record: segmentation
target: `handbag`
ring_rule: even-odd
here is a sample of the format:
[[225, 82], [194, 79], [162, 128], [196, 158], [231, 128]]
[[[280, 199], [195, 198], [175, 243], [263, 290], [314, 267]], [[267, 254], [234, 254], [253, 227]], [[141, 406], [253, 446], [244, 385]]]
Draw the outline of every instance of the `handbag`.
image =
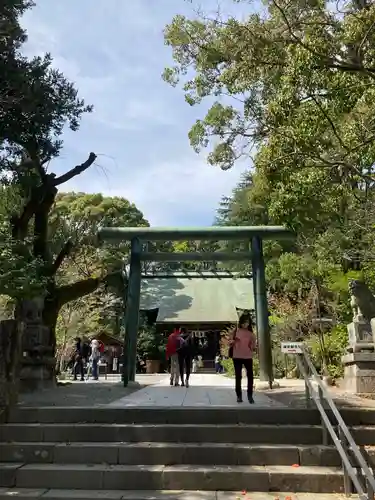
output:
[[[229, 358], [233, 358], [233, 354], [234, 342], [230, 347], [228, 352], [228, 356]], [[236, 337], [236, 335], [237, 329], [236, 329], [233, 336], [233, 341], [235, 341]]]

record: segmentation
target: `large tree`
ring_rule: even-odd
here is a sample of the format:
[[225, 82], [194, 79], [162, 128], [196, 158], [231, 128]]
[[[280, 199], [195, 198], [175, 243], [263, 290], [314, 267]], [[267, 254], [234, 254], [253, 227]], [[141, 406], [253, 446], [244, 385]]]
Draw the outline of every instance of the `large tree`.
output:
[[265, 11], [250, 15], [244, 20], [205, 17], [201, 15], [193, 19], [177, 15], [165, 31], [166, 43], [172, 47], [175, 66], [165, 70], [164, 78], [174, 85], [182, 82], [187, 102], [192, 106], [208, 98], [214, 101], [205, 117], [196, 122], [189, 135], [192, 146], [197, 150], [212, 145], [208, 160], [226, 170], [241, 156], [253, 156], [259, 174], [277, 195], [271, 196], [269, 210], [274, 219], [289, 217], [288, 223], [299, 229], [307, 224], [314, 228], [318, 219], [335, 219], [340, 224], [347, 208], [353, 203], [353, 190], [358, 199], [366, 196], [373, 183], [375, 122], [374, 124], [375, 63], [374, 42], [375, 6], [373, 2], [338, 2], [334, 5], [326, 1], [294, 2], [267, 0]]
[[[76, 88], [62, 73], [53, 67], [50, 55], [28, 59], [22, 55], [22, 44], [27, 38], [19, 23], [20, 16], [28, 8], [33, 7], [33, 2], [24, 0], [7, 0], [1, 4], [0, 63], [0, 173], [4, 185], [15, 186], [21, 203], [14, 204], [14, 212], [10, 214], [8, 220], [11, 230], [11, 241], [7, 240], [8, 248], [18, 248], [27, 265], [33, 268], [39, 283], [43, 283], [44, 299], [44, 321], [51, 331], [50, 346], [53, 350], [55, 343], [55, 328], [58, 312], [62, 305], [92, 291], [110, 279], [111, 275], [99, 275], [78, 279], [76, 283], [64, 283], [59, 277], [66, 260], [74, 249], [75, 240], [69, 235], [57, 245], [57, 240], [50, 242], [50, 214], [56, 202], [59, 187], [74, 177], [82, 174], [93, 165], [97, 156], [92, 151], [84, 161], [68, 170], [65, 174], [58, 176], [46, 169], [61, 150], [63, 129], [67, 127], [74, 131], [78, 130], [83, 113], [92, 111], [92, 107], [79, 98]], [[0, 268], [0, 283], [5, 283], [5, 276], [12, 282], [19, 277], [19, 269], [15, 265], [11, 270]], [[60, 222], [63, 227], [65, 222], [60, 218]]]
[[[65, 293], [60, 302], [56, 336], [59, 347], [64, 348], [78, 330], [82, 336], [104, 331], [112, 335], [119, 336], [121, 321], [124, 311], [123, 301], [126, 289], [117, 290], [113, 287], [98, 286], [97, 279], [101, 280], [109, 273], [122, 272], [128, 260], [130, 247], [128, 243], [112, 245], [98, 246], [96, 234], [99, 226], [149, 226], [140, 211], [126, 199], [119, 197], [105, 197], [101, 194], [71, 193], [59, 193], [49, 219], [49, 231], [51, 244], [56, 254], [66, 241], [71, 241], [72, 245], [71, 251], [58, 270], [56, 276], [56, 281], [60, 287], [64, 286]], [[82, 299], [83, 295], [91, 292], [90, 296]]]

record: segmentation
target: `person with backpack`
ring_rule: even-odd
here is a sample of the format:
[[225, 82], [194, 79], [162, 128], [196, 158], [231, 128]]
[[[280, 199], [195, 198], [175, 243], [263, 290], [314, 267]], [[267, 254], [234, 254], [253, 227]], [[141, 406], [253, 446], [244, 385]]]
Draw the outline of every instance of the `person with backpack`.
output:
[[191, 370], [192, 361], [194, 353], [194, 346], [191, 333], [188, 333], [185, 328], [180, 328], [179, 343], [177, 350], [179, 364], [181, 383], [182, 387], [183, 386], [189, 387], [189, 381]]
[[254, 404], [253, 393], [254, 378], [253, 371], [253, 357], [256, 347], [256, 337], [253, 331], [252, 321], [250, 316], [246, 314], [242, 314], [238, 323], [238, 327], [234, 329], [230, 343], [229, 355], [233, 360], [235, 375], [235, 390], [237, 397], [237, 402], [242, 404], [242, 369], [245, 368], [247, 376], [247, 396], [250, 404]]

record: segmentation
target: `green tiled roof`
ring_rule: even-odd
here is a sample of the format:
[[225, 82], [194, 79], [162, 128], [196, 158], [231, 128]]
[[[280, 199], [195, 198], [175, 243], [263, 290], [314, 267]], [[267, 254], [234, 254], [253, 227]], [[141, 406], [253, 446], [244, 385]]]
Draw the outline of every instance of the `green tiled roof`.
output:
[[[251, 279], [242, 277], [234, 278], [223, 277], [218, 273], [212, 273], [210, 277], [206, 278], [197, 277], [196, 273], [186, 275], [177, 274], [168, 278], [162, 277], [142, 280], [141, 309], [145, 310], [159, 308], [157, 323], [185, 323], [236, 322], [238, 318], [236, 309], [254, 309], [253, 283]], [[207, 276], [208, 272], [203, 274]]]

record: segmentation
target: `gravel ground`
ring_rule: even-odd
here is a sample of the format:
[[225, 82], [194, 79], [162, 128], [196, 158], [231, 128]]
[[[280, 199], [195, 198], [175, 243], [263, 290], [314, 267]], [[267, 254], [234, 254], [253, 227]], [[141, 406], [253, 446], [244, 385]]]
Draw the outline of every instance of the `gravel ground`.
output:
[[79, 382], [68, 382], [57, 386], [56, 388], [21, 394], [20, 393], [18, 405], [25, 406], [57, 406], [61, 407], [70, 406], [96, 406], [110, 403], [145, 387], [157, 383], [166, 376], [165, 375], [140, 375], [135, 378], [140, 385], [124, 388], [119, 376], [109, 376], [107, 380], [102, 379], [97, 382], [93, 381]]

